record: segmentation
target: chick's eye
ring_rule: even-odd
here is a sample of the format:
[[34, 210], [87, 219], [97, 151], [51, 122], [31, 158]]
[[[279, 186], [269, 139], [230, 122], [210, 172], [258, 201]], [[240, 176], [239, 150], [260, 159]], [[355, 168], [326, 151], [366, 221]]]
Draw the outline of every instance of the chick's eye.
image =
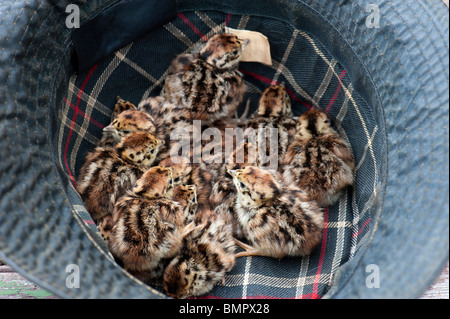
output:
[[233, 51], [234, 56], [235, 55], [238, 55], [239, 51], [240, 50], [237, 50]]
[[244, 183], [240, 182], [240, 186], [242, 189], [246, 189], [246, 185]]
[[181, 178], [182, 177], [176, 177], [174, 180], [175, 183], [179, 182]]

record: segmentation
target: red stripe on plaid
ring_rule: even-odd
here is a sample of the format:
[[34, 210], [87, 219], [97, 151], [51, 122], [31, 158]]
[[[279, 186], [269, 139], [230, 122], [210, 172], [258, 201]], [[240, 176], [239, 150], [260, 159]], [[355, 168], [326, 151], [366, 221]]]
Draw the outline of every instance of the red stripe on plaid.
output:
[[[259, 74], [257, 74], [253, 72], [240, 69], [239, 71], [244, 74], [252, 77], [266, 84], [271, 85], [278, 85], [282, 82], [277, 81], [273, 81], [273, 80], [269, 78]], [[313, 108], [311, 105], [304, 101], [296, 97], [294, 92], [287, 87], [286, 86], [286, 91], [294, 101], [298, 102], [305, 106], [309, 109]]]
[[[244, 298], [249, 299], [297, 299], [294, 297], [282, 297], [263, 295], [256, 295], [252, 296], [247, 296]], [[205, 296], [197, 296], [187, 298], [189, 299], [229, 299], [231, 298], [224, 297], [215, 296], [211, 295], [207, 295]], [[232, 298], [233, 299], [245, 299], [243, 298]], [[306, 294], [309, 295], [313, 295], [311, 294]]]
[[67, 171], [72, 182], [75, 188], [76, 186], [75, 180], [74, 178], [67, 161], [67, 155], [69, 144], [72, 134], [76, 119], [78, 116], [79, 111], [80, 113], [79, 105], [81, 100], [81, 96], [88, 81], [97, 67], [97, 64], [90, 69], [88, 74], [84, 80], [81, 87], [80, 86], [79, 92], [77, 98], [77, 104], [75, 108], [75, 111], [72, 120], [71, 125], [65, 147], [64, 154], [64, 161]]
[[198, 28], [193, 25], [191, 21], [190, 21], [181, 13], [177, 13], [177, 16], [187, 25], [198, 35], [205, 41], [209, 40], [208, 39]]
[[370, 217], [363, 225], [360, 230], [356, 233], [352, 234], [352, 239], [353, 239], [359, 236], [367, 225], [370, 223], [371, 219]]
[[[262, 295], [246, 296], [246, 299], [320, 299], [322, 296], [316, 293], [308, 293], [306, 294], [301, 295], [294, 297], [282, 297], [274, 296]], [[187, 299], [228, 299], [230, 298], [216, 296], [212, 295], [207, 295], [203, 296], [198, 296], [190, 297]], [[232, 298], [235, 299], [244, 299], [242, 298]]]
[[225, 26], [228, 26], [229, 23], [232, 15], [231, 14], [227, 14], [225, 20]]
[[311, 298], [317, 299], [322, 297], [318, 294], [319, 281], [322, 269], [325, 256], [326, 249], [327, 243], [328, 223], [329, 217], [329, 208], [327, 207], [324, 211], [324, 223], [322, 243], [320, 253], [319, 262], [316, 274], [313, 285], [313, 293], [311, 294]]
[[322, 296], [318, 294], [314, 293], [309, 293], [301, 295], [300, 295], [295, 298], [297, 299], [320, 299]]
[[339, 77], [340, 80], [337, 88], [335, 92], [326, 109], [326, 112], [329, 112], [331, 108], [334, 104], [340, 92], [341, 88], [341, 82], [344, 76], [346, 75], [347, 71], [345, 70], [343, 70]]
[[[248, 75], [266, 84], [271, 85], [275, 82], [271, 79], [262, 75], [249, 71], [248, 71], [241, 69], [239, 71], [244, 74]], [[278, 82], [274, 81], [276, 82], [274, 83], [280, 83]]]
[[314, 107], [312, 106], [306, 102], [297, 98], [295, 95], [293, 91], [286, 87], [285, 86], [286, 91], [291, 97], [294, 101], [298, 102], [303, 105], [309, 109], [311, 109]]
[[[328, 224], [329, 216], [329, 208], [327, 207], [324, 211], [324, 222], [323, 235], [320, 253], [318, 266], [316, 274], [313, 285], [313, 292], [297, 296], [294, 298], [309, 299], [320, 299], [322, 296], [318, 293], [320, 276], [322, 271], [324, 259], [325, 259], [325, 255], [327, 243]], [[255, 296], [247, 296], [246, 299], [281, 299], [277, 297], [261, 295]], [[227, 299], [225, 298], [219, 297], [211, 295], [206, 296], [194, 297], [188, 299]], [[295, 299], [293, 298], [280, 298], [283, 299]]]
[[[78, 114], [79, 113], [90, 122], [96, 126], [102, 129], [105, 127], [105, 126], [94, 119], [82, 111], [80, 110], [78, 110]], [[69, 107], [75, 110], [76, 110], [76, 106], [71, 102], [64, 98], [64, 100]]]

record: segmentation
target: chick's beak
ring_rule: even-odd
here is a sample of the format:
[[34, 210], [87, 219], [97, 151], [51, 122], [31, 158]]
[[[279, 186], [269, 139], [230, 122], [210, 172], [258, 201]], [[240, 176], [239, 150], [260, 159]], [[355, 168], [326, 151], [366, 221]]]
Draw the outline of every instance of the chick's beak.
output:
[[113, 124], [111, 122], [111, 124], [103, 128], [103, 131], [106, 132], [116, 132], [116, 130]]
[[237, 170], [228, 170], [228, 173], [234, 177], [235, 177], [236, 171]]
[[244, 48], [250, 43], [250, 40], [248, 39], [243, 39], [243, 40], [242, 44]]

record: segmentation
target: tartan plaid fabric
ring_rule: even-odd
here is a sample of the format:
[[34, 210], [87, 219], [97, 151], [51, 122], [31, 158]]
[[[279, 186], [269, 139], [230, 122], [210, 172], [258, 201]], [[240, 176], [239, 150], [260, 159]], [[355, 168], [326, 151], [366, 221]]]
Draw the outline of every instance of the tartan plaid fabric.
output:
[[357, 187], [349, 190], [339, 203], [326, 209], [322, 244], [307, 258], [286, 258], [281, 260], [262, 257], [239, 258], [234, 268], [226, 277], [225, 286], [218, 286], [203, 298], [321, 298], [329, 289], [333, 275], [342, 264], [352, 258], [367, 236], [373, 208], [380, 192], [381, 168], [376, 159], [381, 157], [382, 138], [376, 118], [367, 104], [353, 89], [350, 76], [341, 64], [326, 51], [323, 45], [312, 36], [282, 21], [255, 16], [238, 16], [216, 11], [180, 11], [176, 19], [159, 29], [152, 31], [142, 38], [124, 47], [105, 60], [82, 73], [70, 75], [67, 92], [59, 92], [60, 108], [57, 115], [59, 127], [53, 138], [58, 151], [57, 164], [75, 211], [92, 230], [96, 229], [75, 189], [76, 178], [87, 152], [92, 149], [101, 136], [102, 128], [110, 122], [113, 107], [117, 95], [136, 104], [142, 99], [159, 94], [171, 59], [177, 54], [189, 51], [212, 35], [221, 31], [226, 25], [236, 29], [256, 30], [269, 37], [273, 66], [254, 63], [241, 63], [240, 69], [247, 85], [252, 111], [256, 109], [260, 94], [270, 84], [284, 82], [293, 102], [293, 109], [297, 115], [312, 107], [326, 111], [340, 123], [340, 132], [351, 142], [357, 165]]

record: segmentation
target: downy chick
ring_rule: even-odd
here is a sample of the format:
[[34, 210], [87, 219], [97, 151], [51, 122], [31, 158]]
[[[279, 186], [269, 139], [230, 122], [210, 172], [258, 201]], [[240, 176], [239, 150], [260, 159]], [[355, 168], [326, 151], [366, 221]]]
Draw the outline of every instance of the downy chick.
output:
[[98, 223], [103, 217], [111, 215], [115, 202], [132, 187], [140, 176], [144, 173], [146, 168], [150, 167], [154, 162], [158, 152], [161, 143], [151, 133], [143, 132], [134, 132], [123, 137], [115, 147], [97, 147], [92, 151], [87, 154], [85, 162], [82, 167], [76, 184], [78, 191], [94, 221]]
[[182, 246], [183, 239], [189, 232], [185, 225], [185, 215], [183, 207], [177, 202], [168, 197], [172, 196], [173, 183], [172, 168], [156, 166], [145, 172], [130, 192], [122, 197], [115, 205], [114, 214], [114, 224], [108, 242], [109, 248], [116, 261], [132, 274], [144, 282], [148, 283], [160, 276], [163, 269], [162, 263], [178, 254]]
[[186, 217], [185, 223], [188, 224], [192, 222], [197, 211], [198, 204], [197, 199], [197, 187], [194, 185], [180, 185], [175, 186], [172, 199], [180, 204], [184, 208], [184, 212]]
[[224, 277], [226, 273], [232, 269], [235, 263], [235, 244], [232, 235], [232, 228], [218, 215], [211, 211], [205, 211], [196, 215], [194, 221], [196, 229], [184, 239], [181, 252], [172, 260], [164, 271], [163, 280], [163, 288], [165, 293], [172, 297], [181, 299], [204, 294], [211, 290], [218, 283], [224, 283]]
[[116, 101], [116, 103], [113, 110], [113, 119], [115, 118], [121, 113], [125, 111], [131, 110], [135, 110], [137, 109], [135, 105], [131, 102], [123, 99], [119, 96], [117, 96]]
[[250, 166], [242, 169], [230, 171], [238, 194], [236, 200], [236, 214], [241, 225], [250, 244], [248, 245], [236, 240], [237, 244], [246, 250], [239, 253], [235, 257], [257, 255], [278, 258], [282, 258], [286, 256], [308, 256], [320, 242], [322, 237], [323, 221], [323, 213], [316, 203], [304, 200], [304, 193], [299, 189], [284, 187], [280, 184], [273, 174], [260, 168]]
[[287, 151], [283, 161], [283, 175], [285, 182], [289, 184], [293, 183], [303, 190], [308, 196], [309, 200], [316, 200], [320, 206], [326, 206], [334, 204], [342, 194], [346, 187], [353, 185], [355, 180], [355, 167], [354, 160], [350, 145], [343, 139], [339, 135], [331, 126], [331, 120], [326, 113], [312, 109], [301, 115], [298, 120], [297, 129], [297, 133], [293, 141]]
[[196, 191], [199, 211], [209, 207], [209, 198], [211, 185], [210, 184], [210, 174], [204, 168], [201, 164], [194, 163], [190, 163], [190, 160], [188, 158], [180, 156], [172, 156], [174, 157], [169, 157], [159, 163], [160, 166], [172, 167], [174, 174], [174, 182], [176, 186], [182, 184], [186, 185], [191, 184], [196, 186]]
[[234, 170], [248, 166], [252, 166], [256, 165], [257, 157], [257, 146], [246, 142], [244, 142], [237, 147], [231, 155], [230, 155], [226, 164], [221, 166], [219, 170], [219, 173], [212, 186], [210, 201], [211, 208], [214, 207], [214, 212], [220, 215], [226, 222], [228, 224], [232, 225], [234, 236], [238, 238], [245, 237], [244, 231], [237, 219], [235, 207], [237, 191], [234, 185], [232, 176], [227, 172], [230, 170]]
[[165, 82], [164, 90], [168, 101], [176, 105], [185, 107], [192, 113], [192, 119], [199, 120], [206, 124], [222, 118], [231, 118], [242, 101], [246, 90], [241, 74], [237, 69], [244, 49], [248, 41], [239, 38], [232, 34], [223, 33], [212, 36], [201, 49], [198, 53], [178, 55], [171, 63]]
[[163, 160], [158, 164], [159, 166], [170, 167], [173, 169], [173, 175], [175, 187], [177, 185], [185, 185], [189, 184], [191, 180], [192, 170], [192, 164], [189, 163], [189, 159], [179, 156], [169, 157]]
[[271, 168], [277, 169], [283, 158], [296, 132], [296, 121], [292, 118], [291, 101], [289, 96], [285, 89], [284, 84], [279, 85], [273, 85], [268, 87], [261, 96], [257, 113], [254, 114], [240, 126], [244, 129], [244, 134], [250, 143], [255, 144], [263, 151], [258, 155], [261, 165], [270, 164]]
[[156, 127], [156, 137], [165, 141], [165, 145], [160, 153], [159, 160], [163, 160], [170, 157], [170, 147], [175, 142], [171, 140], [171, 133], [176, 130], [183, 130], [190, 133], [192, 129], [192, 116], [190, 111], [182, 106], [179, 106], [171, 103], [165, 98], [161, 96], [153, 96], [141, 101], [138, 106], [138, 110], [144, 111], [154, 118], [154, 122]]
[[[116, 115], [109, 125], [103, 128], [102, 138], [98, 141], [97, 146], [107, 147], [108, 146], [114, 147], [119, 142], [121, 138], [130, 133], [140, 131], [152, 133], [156, 136], [156, 126], [153, 117], [148, 113], [135, 109], [128, 109]], [[118, 97], [123, 104], [130, 103], [122, 100]]]

